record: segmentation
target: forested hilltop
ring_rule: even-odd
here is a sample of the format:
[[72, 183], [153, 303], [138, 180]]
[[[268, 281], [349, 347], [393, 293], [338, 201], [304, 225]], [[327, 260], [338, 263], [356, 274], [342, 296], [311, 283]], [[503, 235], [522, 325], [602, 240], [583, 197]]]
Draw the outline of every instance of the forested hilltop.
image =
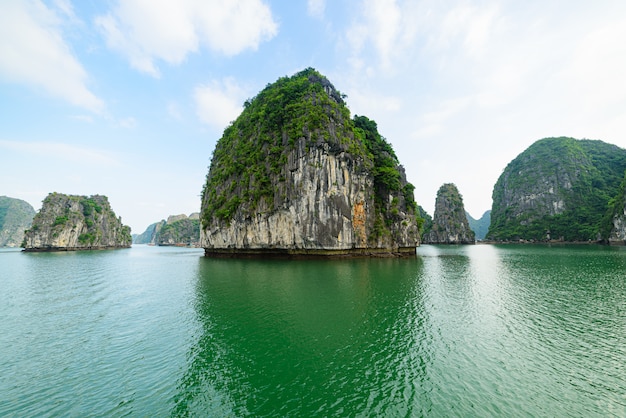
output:
[[379, 134], [376, 123], [364, 116], [351, 117], [343, 96], [327, 79], [314, 69], [309, 68], [290, 77], [282, 77], [246, 102], [242, 113], [226, 130], [216, 146], [202, 194], [201, 239], [207, 253], [229, 251], [282, 251], [301, 253], [316, 251], [329, 254], [336, 251], [367, 250], [393, 251], [418, 245], [421, 222], [413, 195], [414, 186], [406, 181], [404, 171], [390, 144]]
[[574, 241], [605, 240], [609, 237], [612, 227], [611, 223], [612, 207], [620, 191], [620, 185], [626, 169], [626, 150], [598, 140], [580, 140], [564, 137], [543, 139], [536, 142], [509, 163], [494, 186], [491, 222], [487, 238], [495, 240], [532, 240], [536, 241], [553, 240]]

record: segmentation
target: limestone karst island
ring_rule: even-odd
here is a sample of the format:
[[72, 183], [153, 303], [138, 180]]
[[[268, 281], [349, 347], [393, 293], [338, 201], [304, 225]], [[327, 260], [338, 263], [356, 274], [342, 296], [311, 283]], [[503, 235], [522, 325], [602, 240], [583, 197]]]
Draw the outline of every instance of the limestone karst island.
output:
[[[419, 244], [474, 244], [476, 239], [497, 242], [596, 242], [615, 244], [626, 244], [626, 150], [597, 140], [580, 140], [564, 137], [538, 140], [509, 163], [494, 186], [492, 208], [479, 220], [473, 220], [465, 210], [461, 194], [453, 183], [444, 184], [437, 194], [433, 219], [417, 204], [413, 196], [414, 186], [407, 181], [404, 170], [392, 147], [378, 131], [377, 124], [364, 116], [351, 116], [341, 93], [319, 72], [310, 68], [289, 77], [281, 78], [247, 101], [240, 116], [227, 127], [216, 145], [202, 192], [200, 214], [177, 215], [150, 225], [144, 233], [135, 237], [135, 243], [176, 246], [203, 247], [207, 256], [413, 256]], [[131, 246], [130, 230], [115, 214], [105, 196], [76, 196], [50, 193], [33, 219], [33, 209], [24, 201], [0, 196], [0, 246], [18, 246], [21, 241], [25, 251], [45, 251], [122, 248]]]
[[463, 200], [455, 184], [448, 183], [441, 186], [437, 194], [433, 223], [429, 233], [424, 236], [424, 242], [431, 244], [475, 244], [475, 232], [470, 227], [464, 207]]
[[44, 199], [41, 210], [35, 215], [31, 228], [25, 231], [22, 246], [25, 251], [67, 251], [124, 248], [130, 247], [132, 240], [129, 227], [122, 224], [121, 219], [117, 217], [111, 208], [107, 197], [102, 195], [84, 196], [67, 195], [58, 193], [51, 193]]
[[225, 131], [216, 145], [202, 194], [201, 217], [201, 244], [207, 256], [262, 255], [316, 256], [357, 255], [375, 256], [394, 255], [415, 255], [415, 249], [419, 244], [421, 219], [413, 195], [414, 186], [407, 182], [403, 168], [389, 143], [379, 134], [376, 123], [364, 116], [351, 116], [341, 93], [319, 72], [309, 68], [290, 77], [284, 77], [269, 85], [254, 98], [246, 101], [243, 112]]
[[599, 242], [624, 245], [626, 237], [626, 202], [624, 197], [626, 188], [626, 150], [598, 140], [580, 140], [564, 137], [543, 139], [535, 142], [507, 165], [493, 188], [493, 201], [490, 226], [486, 238], [494, 241], [531, 242], [553, 241], [574, 242]]

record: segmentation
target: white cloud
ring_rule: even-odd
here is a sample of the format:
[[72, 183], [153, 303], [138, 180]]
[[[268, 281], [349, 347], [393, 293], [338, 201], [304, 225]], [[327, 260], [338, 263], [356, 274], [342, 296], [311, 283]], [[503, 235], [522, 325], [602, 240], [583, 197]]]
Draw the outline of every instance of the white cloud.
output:
[[235, 120], [242, 111], [242, 104], [246, 96], [244, 91], [232, 78], [227, 78], [220, 82], [214, 81], [208, 84], [196, 87], [194, 94], [194, 99], [196, 103], [196, 113], [200, 120], [205, 123], [219, 129], [224, 129], [230, 122]]
[[445, 131], [447, 122], [452, 118], [467, 108], [470, 103], [468, 98], [459, 97], [442, 102], [438, 104], [438, 109], [436, 110], [429, 111], [419, 116], [419, 118], [416, 124], [417, 128], [412, 134], [412, 138], [418, 139], [431, 137]]
[[111, 13], [96, 18], [95, 23], [102, 31], [110, 48], [117, 51], [128, 58], [132, 67], [158, 78], [160, 73], [155, 61], [160, 60], [177, 66], [191, 53], [198, 51], [201, 45], [228, 56], [237, 54], [247, 49], [255, 50], [262, 41], [269, 40], [277, 34], [277, 27], [269, 8], [262, 0], [233, 0], [225, 2], [218, 0], [182, 0], [174, 2], [167, 0], [125, 0], [118, 3]]
[[354, 86], [353, 90], [354, 92], [349, 95], [350, 103], [350, 107], [356, 111], [360, 112], [365, 115], [371, 115], [385, 113], [392, 113], [401, 110], [402, 106], [402, 98], [391, 96], [368, 90], [359, 90], [358, 86]]
[[117, 123], [118, 123], [120, 127], [124, 128], [129, 129], [135, 128], [137, 126], [137, 122], [135, 118], [131, 117], [127, 117], [125, 118], [119, 119]]
[[62, 12], [64, 15], [71, 19], [76, 19], [76, 18], [73, 7], [70, 1], [68, 0], [54, 0], [54, 4], [58, 10]]
[[167, 107], [167, 111], [170, 117], [178, 121], [182, 121], [183, 119], [182, 113], [179, 105], [175, 102], [170, 102]]
[[87, 123], [93, 123], [94, 121], [93, 117], [89, 115], [71, 115], [70, 117], [71, 119]]
[[[38, 0], [30, 1], [11, 1], [3, 3], [0, 21], [0, 77], [10, 82], [16, 82], [41, 88], [51, 95], [67, 101], [75, 105], [97, 113], [103, 111], [104, 103], [87, 88], [88, 76], [81, 64], [72, 53], [62, 36], [60, 19], [55, 13]], [[71, 9], [66, 8], [63, 13], [72, 13]]]
[[43, 156], [47, 158], [82, 163], [86, 165], [99, 165], [110, 166], [119, 165], [114, 155], [105, 151], [80, 147], [63, 143], [45, 142], [26, 142], [20, 141], [0, 140], [0, 148], [25, 154]]
[[416, 181], [416, 195], [422, 204], [434, 203], [435, 191], [444, 182], [457, 182], [469, 210], [478, 214], [490, 206], [492, 188], [505, 165], [535, 141], [543, 137], [564, 135], [582, 138], [602, 139], [626, 148], [623, 123], [626, 118], [626, 85], [623, 81], [626, 67], [626, 2], [611, 2], [601, 8], [582, 1], [566, 5], [541, 2], [510, 3], [487, 0], [478, 3], [465, 1], [441, 2], [396, 0], [362, 0], [353, 8], [356, 12], [350, 26], [343, 31], [345, 65], [341, 75], [349, 95], [350, 107], [377, 121], [381, 133], [392, 142], [406, 168], [410, 180]]
[[307, 10], [309, 15], [316, 18], [321, 18], [324, 16], [326, 0], [308, 0], [307, 3]]

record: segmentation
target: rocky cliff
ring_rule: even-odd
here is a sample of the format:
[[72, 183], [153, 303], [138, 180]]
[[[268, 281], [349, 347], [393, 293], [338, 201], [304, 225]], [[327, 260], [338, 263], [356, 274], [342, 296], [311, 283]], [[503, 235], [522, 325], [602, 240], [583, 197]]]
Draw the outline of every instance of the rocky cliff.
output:
[[32, 206], [28, 203], [22, 200], [4, 196], [0, 196], [0, 247], [19, 247], [23, 240], [24, 236], [24, 231], [31, 225], [35, 212]]
[[518, 240], [541, 241], [546, 240], [585, 241], [602, 239], [605, 233], [603, 224], [607, 213], [609, 201], [617, 195], [626, 167], [626, 150], [597, 140], [578, 140], [571, 138], [545, 138], [536, 142], [509, 163], [494, 186], [491, 224], [487, 237], [496, 240]]
[[226, 130], [216, 146], [202, 194], [201, 229], [201, 243], [207, 255], [233, 254], [348, 255], [415, 254], [415, 248], [419, 243], [419, 229], [412, 185], [408, 182], [392, 148], [378, 132], [376, 123], [364, 117], [351, 118], [342, 96], [327, 79], [313, 69], [307, 69], [291, 77], [284, 77], [269, 85], [254, 98], [246, 102], [244, 111]]
[[31, 228], [25, 232], [25, 238], [22, 246], [28, 251], [72, 250], [91, 249], [104, 249], [130, 247], [131, 243], [130, 227], [122, 225], [121, 218], [117, 217], [111, 208], [107, 196], [95, 195], [88, 197], [51, 193], [44, 200], [41, 210], [35, 215]]
[[165, 223], [165, 219], [160, 221], [149, 225], [143, 233], [137, 235], [133, 240], [133, 244], [143, 244], [156, 245], [157, 241], [158, 234], [160, 230]]
[[423, 242], [431, 244], [475, 244], [475, 234], [470, 227], [466, 215], [462, 198], [457, 188], [454, 184], [449, 183], [441, 186], [437, 193], [433, 223], [431, 230], [425, 238]]
[[625, 176], [620, 186], [618, 195], [610, 202], [610, 206], [607, 229], [608, 241], [610, 244], [619, 245], [626, 245], [626, 176]]
[[148, 226], [145, 231], [144, 231], [133, 238], [133, 244], [145, 244], [156, 245], [156, 240], [157, 234], [165, 222], [165, 220], [162, 220], [149, 225]]

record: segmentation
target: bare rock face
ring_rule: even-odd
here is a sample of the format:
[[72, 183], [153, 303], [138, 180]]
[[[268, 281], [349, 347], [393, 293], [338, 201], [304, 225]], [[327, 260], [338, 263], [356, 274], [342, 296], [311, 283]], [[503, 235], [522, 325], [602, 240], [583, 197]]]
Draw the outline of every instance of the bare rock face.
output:
[[35, 211], [30, 204], [22, 200], [4, 196], [0, 196], [0, 247], [19, 247], [23, 240], [24, 236], [24, 231], [29, 228], [35, 215]]
[[376, 123], [364, 117], [351, 118], [341, 96], [328, 80], [311, 68], [288, 78], [282, 78], [272, 85], [268, 85], [256, 98], [246, 103], [244, 112], [226, 131], [216, 146], [202, 197], [201, 228], [201, 243], [207, 255], [369, 255], [414, 254], [420, 239], [412, 185], [407, 183], [404, 172], [390, 146], [378, 133]]
[[25, 251], [41, 251], [124, 248], [130, 247], [132, 240], [129, 227], [122, 224], [121, 218], [117, 218], [110, 206], [107, 196], [95, 195], [88, 197], [51, 193], [44, 200], [41, 210], [35, 215], [31, 228], [25, 232], [25, 236], [23, 244]]
[[619, 192], [612, 202], [609, 213], [611, 213], [609, 226], [610, 230], [608, 239], [608, 243], [612, 245], [626, 245], [626, 176], [620, 186]]
[[464, 207], [462, 198], [457, 188], [454, 184], [449, 183], [441, 186], [437, 194], [432, 228], [429, 234], [425, 237], [425, 242], [431, 244], [475, 244], [475, 233], [471, 229], [469, 225]]

